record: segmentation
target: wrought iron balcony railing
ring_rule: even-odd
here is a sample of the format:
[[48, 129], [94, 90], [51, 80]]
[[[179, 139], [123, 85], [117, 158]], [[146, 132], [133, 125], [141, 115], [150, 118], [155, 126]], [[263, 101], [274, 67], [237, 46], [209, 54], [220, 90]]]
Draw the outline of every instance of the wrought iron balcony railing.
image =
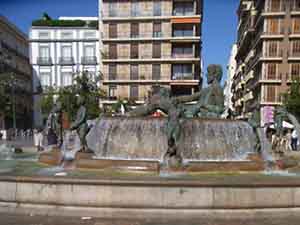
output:
[[52, 65], [53, 63], [52, 62], [52, 58], [50, 57], [38, 57], [37, 60], [37, 64], [40, 65]]
[[96, 65], [97, 63], [97, 57], [95, 56], [83, 56], [81, 59], [81, 63], [84, 65]]
[[72, 57], [60, 57], [59, 60], [59, 64], [64, 65], [74, 65], [74, 58]]

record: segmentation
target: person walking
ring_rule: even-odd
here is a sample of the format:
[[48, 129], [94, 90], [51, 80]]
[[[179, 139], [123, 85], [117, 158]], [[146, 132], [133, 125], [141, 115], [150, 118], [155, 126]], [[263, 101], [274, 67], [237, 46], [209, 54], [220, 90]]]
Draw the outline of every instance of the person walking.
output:
[[293, 151], [297, 151], [298, 145], [297, 147], [298, 143], [298, 135], [296, 129], [293, 129], [291, 140], [292, 149]]

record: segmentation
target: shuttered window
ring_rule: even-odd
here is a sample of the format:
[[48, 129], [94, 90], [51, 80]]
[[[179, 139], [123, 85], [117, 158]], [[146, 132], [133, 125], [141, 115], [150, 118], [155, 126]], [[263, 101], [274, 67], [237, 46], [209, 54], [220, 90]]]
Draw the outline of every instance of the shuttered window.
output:
[[138, 38], [139, 36], [139, 24], [137, 23], [131, 23], [131, 38]]
[[294, 18], [293, 21], [293, 33], [295, 34], [299, 34], [300, 32], [300, 18]]
[[296, 40], [292, 41], [292, 50], [293, 56], [300, 56], [300, 40]]
[[139, 92], [138, 85], [131, 85], [130, 88], [130, 99], [133, 100], [138, 100]]
[[133, 64], [131, 65], [130, 66], [130, 79], [133, 80], [137, 80], [139, 79], [138, 72], [138, 65], [134, 64]]
[[300, 63], [295, 63], [291, 65], [291, 78], [292, 80], [299, 79], [300, 77]]
[[267, 79], [274, 80], [276, 79], [276, 74], [277, 64], [273, 63], [269, 63], [268, 65], [267, 63]]
[[139, 58], [139, 45], [137, 44], [131, 44], [130, 55], [130, 56], [132, 59], [136, 59]]
[[161, 65], [159, 64], [153, 64], [152, 67], [152, 80], [160, 80], [161, 78]]
[[268, 22], [268, 33], [271, 34], [279, 34], [280, 32], [280, 20], [278, 19], [269, 19]]
[[268, 42], [268, 56], [271, 57], [275, 57], [279, 56], [279, 47], [278, 49], [279, 43], [276, 41], [272, 41]]
[[153, 58], [161, 58], [161, 44], [159, 43], [153, 43]]
[[117, 66], [114, 64], [110, 64], [109, 67], [109, 80], [116, 80], [117, 78]]
[[272, 85], [266, 87], [267, 89], [267, 102], [276, 102], [276, 86], [270, 86]]
[[162, 36], [161, 27], [161, 23], [156, 23], [158, 22], [154, 23], [153, 24], [153, 37], [161, 37]]
[[277, 12], [281, 10], [281, 0], [271, 0], [270, 3], [271, 3], [270, 7], [270, 11], [273, 12]]
[[117, 38], [117, 24], [109, 24], [109, 38]]
[[115, 44], [110, 44], [109, 47], [109, 58], [112, 59], [116, 59], [117, 57], [117, 45]]

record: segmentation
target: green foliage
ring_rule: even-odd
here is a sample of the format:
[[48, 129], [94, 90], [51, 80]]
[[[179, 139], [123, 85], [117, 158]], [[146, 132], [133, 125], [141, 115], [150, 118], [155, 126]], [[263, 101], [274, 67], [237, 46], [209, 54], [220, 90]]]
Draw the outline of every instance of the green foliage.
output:
[[11, 106], [12, 100], [12, 96], [10, 90], [11, 75], [8, 73], [4, 73], [0, 74], [0, 112], [6, 114], [10, 114], [12, 109]]
[[48, 87], [41, 99], [40, 104], [40, 105], [42, 112], [44, 118], [46, 118], [49, 114], [54, 105], [54, 99], [55, 91], [52, 87]]
[[207, 68], [207, 77], [216, 77], [219, 82], [221, 81], [223, 74], [223, 70], [221, 65], [217, 64], [210, 64]]
[[32, 22], [32, 26], [41, 26], [58, 27], [82, 27], [86, 26], [86, 22], [82, 20], [52, 20], [38, 19], [40, 20], [35, 20]]
[[45, 12], [44, 11], [42, 18], [45, 20], [52, 20], [52, 18]]
[[47, 116], [53, 107], [53, 96], [56, 95], [58, 102], [59, 100], [62, 104], [63, 111], [67, 113], [70, 119], [73, 120], [76, 118], [76, 114], [78, 109], [77, 102], [77, 97], [80, 96], [85, 99], [85, 104], [87, 111], [88, 119], [93, 119], [98, 117], [100, 113], [99, 102], [100, 97], [106, 95], [99, 88], [96, 83], [92, 80], [87, 72], [82, 72], [84, 73], [74, 74], [74, 80], [73, 85], [61, 88], [57, 90], [51, 89], [48, 90], [46, 95], [43, 96], [42, 105], [42, 110]]
[[300, 79], [297, 79], [293, 81], [288, 92], [284, 94], [283, 95], [283, 101], [284, 105], [288, 111], [294, 115], [299, 119], [300, 119]]
[[97, 21], [91, 21], [88, 23], [88, 27], [93, 28], [94, 28], [98, 29], [99, 25], [99, 22]]

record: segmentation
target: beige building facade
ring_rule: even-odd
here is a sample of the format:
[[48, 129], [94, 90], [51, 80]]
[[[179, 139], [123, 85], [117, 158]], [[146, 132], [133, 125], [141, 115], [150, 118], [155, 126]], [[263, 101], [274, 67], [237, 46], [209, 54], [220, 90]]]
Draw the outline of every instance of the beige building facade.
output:
[[234, 95], [234, 103], [235, 111], [242, 117], [249, 117], [255, 108], [261, 108], [262, 124], [266, 119], [264, 113], [265, 109], [269, 109], [282, 104], [282, 93], [286, 92], [292, 80], [300, 77], [300, 0], [241, 0], [238, 12], [239, 21], [238, 30], [238, 50], [236, 58], [238, 66], [235, 74], [233, 87]]
[[0, 129], [7, 129], [15, 127], [16, 128], [30, 128], [32, 125], [33, 103], [32, 96], [33, 96], [32, 89], [32, 71], [29, 59], [29, 48], [27, 36], [22, 32], [13, 24], [4, 17], [0, 15], [0, 73], [2, 77], [1, 81], [3, 82], [4, 75], [6, 84], [5, 89], [7, 95], [9, 96], [6, 102], [6, 106], [1, 110]]
[[147, 97], [150, 91], [157, 86], [169, 87], [174, 95], [191, 94], [196, 91], [198, 91], [201, 80], [201, 35], [202, 13], [202, 0], [143, 0], [139, 1], [131, 0], [126, 1], [106, 0], [100, 0], [100, 33], [102, 45], [101, 48], [103, 68], [101, 68], [104, 79], [102, 87], [106, 91], [108, 103], [115, 101], [117, 99], [123, 99], [134, 100], [138, 103], [142, 103]]

